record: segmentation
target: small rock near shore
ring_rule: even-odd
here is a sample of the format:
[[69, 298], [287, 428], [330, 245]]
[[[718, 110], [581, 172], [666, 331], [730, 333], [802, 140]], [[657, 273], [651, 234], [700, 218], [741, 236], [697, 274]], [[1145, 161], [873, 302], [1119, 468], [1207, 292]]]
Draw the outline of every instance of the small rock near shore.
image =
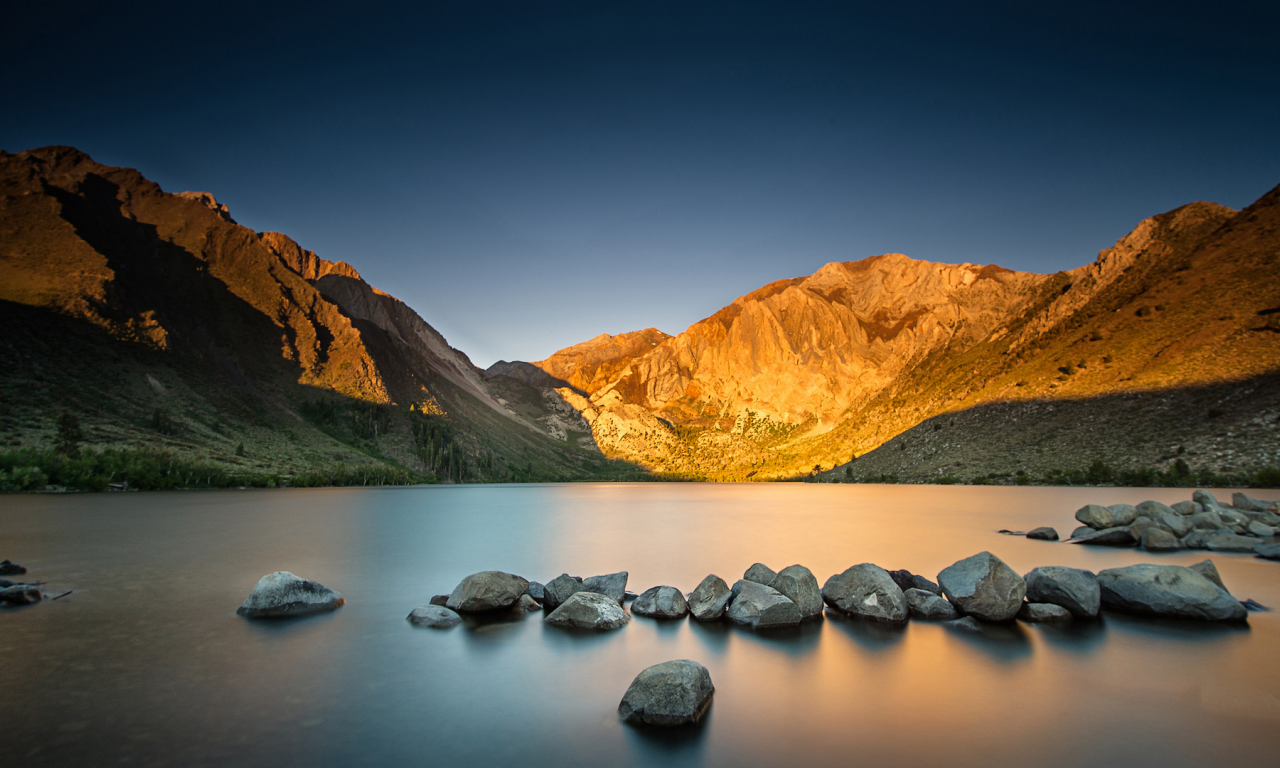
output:
[[685, 598], [678, 588], [667, 586], [657, 586], [649, 589], [639, 595], [632, 604], [631, 609], [633, 614], [655, 618], [674, 619], [684, 617], [688, 612], [688, 606]]
[[260, 578], [249, 596], [237, 610], [237, 614], [250, 618], [276, 618], [305, 615], [333, 610], [345, 604], [345, 599], [337, 592], [316, 582], [304, 579], [286, 571], [278, 571]]
[[714, 621], [722, 618], [732, 597], [732, 591], [724, 580], [713, 574], [709, 574], [690, 595], [687, 601], [692, 617], [700, 621]]
[[416, 626], [435, 628], [448, 628], [458, 625], [462, 620], [460, 615], [446, 607], [433, 604], [429, 604], [414, 609], [408, 616], [407, 620]]
[[549, 625], [561, 627], [598, 630], [610, 630], [617, 629], [627, 624], [632, 619], [611, 596], [589, 592], [578, 592], [571, 596], [548, 616], [544, 621]]
[[701, 719], [711, 704], [714, 689], [708, 670], [702, 665], [690, 660], [674, 660], [648, 667], [637, 675], [627, 690], [619, 706], [619, 714], [625, 723], [658, 726], [677, 726], [695, 723]]
[[1059, 533], [1052, 527], [1043, 526], [1035, 528], [1027, 533], [1026, 538], [1036, 540], [1059, 541]]

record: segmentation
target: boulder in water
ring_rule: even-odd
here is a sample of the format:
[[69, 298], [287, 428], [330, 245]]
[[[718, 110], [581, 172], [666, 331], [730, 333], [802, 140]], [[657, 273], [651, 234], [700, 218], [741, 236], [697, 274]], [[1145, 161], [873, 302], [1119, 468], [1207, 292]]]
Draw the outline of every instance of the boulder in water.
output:
[[429, 604], [440, 606], [447, 606], [449, 595], [434, 595], [429, 599]]
[[822, 587], [822, 597], [827, 604], [856, 617], [889, 624], [904, 624], [909, 616], [909, 607], [904, 593], [884, 568], [868, 563], [853, 566], [842, 573], [830, 577]]
[[7, 560], [2, 561], [4, 562], [0, 562], [0, 576], [17, 575], [22, 575], [27, 573], [27, 569], [20, 565]]
[[445, 605], [457, 613], [482, 613], [510, 609], [517, 603], [530, 583], [522, 577], [499, 571], [484, 571], [466, 576], [455, 588]]
[[406, 619], [416, 626], [420, 626], [432, 628], [449, 628], [455, 626], [461, 622], [461, 617], [455, 612], [446, 607], [432, 604], [428, 604], [414, 609]]
[[762, 563], [754, 563], [744, 574], [743, 579], [767, 586], [772, 586], [778, 574]]
[[619, 706], [619, 714], [626, 723], [659, 726], [676, 726], [695, 723], [701, 719], [710, 705], [714, 689], [708, 670], [699, 663], [689, 660], [674, 660], [648, 667], [637, 675], [626, 692]]
[[1273, 538], [1276, 534], [1276, 529], [1272, 527], [1256, 521], [1251, 521], [1246, 527], [1247, 532], [1251, 535], [1262, 538]]
[[796, 564], [783, 569], [777, 574], [771, 587], [790, 599], [796, 604], [802, 618], [809, 618], [822, 615], [823, 603], [821, 591], [816, 579], [810, 570], [803, 566]]
[[732, 597], [732, 593], [726, 582], [718, 576], [712, 574], [707, 576], [689, 596], [688, 603], [691, 614], [695, 619], [702, 621], [714, 621], [722, 618]]
[[1193, 569], [1174, 565], [1139, 564], [1120, 568], [1103, 570], [1098, 575], [1102, 604], [1109, 609], [1129, 613], [1194, 620], [1239, 622], [1246, 620], [1246, 609], [1226, 591], [1205, 576]]
[[1047, 603], [1025, 603], [1018, 612], [1017, 619], [1028, 623], [1066, 621], [1071, 620], [1072, 614], [1066, 609], [1058, 605]]
[[1153, 552], [1170, 552], [1177, 551], [1183, 548], [1182, 544], [1173, 534], [1159, 528], [1151, 527], [1143, 532], [1140, 543], [1143, 549]]
[[1195, 530], [1204, 530], [1215, 531], [1225, 527], [1225, 522], [1217, 511], [1206, 511], [1192, 514], [1189, 518]]
[[556, 608], [577, 592], [586, 591], [582, 579], [564, 573], [544, 585], [542, 602], [545, 608], [552, 610]]
[[1276, 501], [1261, 500], [1252, 498], [1243, 493], [1235, 492], [1232, 497], [1232, 506], [1241, 510], [1257, 512], [1268, 512], [1275, 513], [1280, 510]]
[[631, 610], [633, 614], [656, 618], [673, 619], [680, 618], [688, 614], [688, 606], [685, 598], [679, 589], [668, 586], [657, 586], [649, 589], [639, 595], [631, 606]]
[[43, 598], [43, 594], [37, 586], [25, 584], [17, 584], [0, 589], [0, 602], [15, 605], [27, 605], [40, 602]]
[[1189, 518], [1171, 511], [1167, 513], [1162, 514], [1155, 519], [1160, 526], [1167, 529], [1176, 537], [1181, 538], [1189, 534], [1193, 529], [1193, 524]]
[[1092, 545], [1130, 547], [1136, 543], [1129, 526], [1122, 526], [1090, 531], [1077, 536], [1073, 534], [1072, 543]]
[[765, 629], [799, 625], [802, 617], [796, 604], [788, 598], [770, 587], [743, 579], [736, 582], [733, 589], [734, 597], [726, 612], [727, 618], [735, 623], [757, 629]]
[[1034, 569], [1024, 577], [1026, 588], [1026, 599], [1034, 603], [1045, 603], [1057, 605], [1082, 618], [1092, 618], [1097, 616], [1100, 606], [1100, 590], [1095, 575], [1090, 571], [1060, 566], [1045, 566]]
[[257, 583], [249, 596], [237, 610], [237, 614], [250, 618], [273, 618], [297, 616], [333, 610], [345, 604], [345, 599], [337, 592], [313, 581], [303, 579], [287, 571], [278, 571], [262, 577]]
[[937, 621], [948, 621], [957, 618], [958, 614], [953, 606], [942, 596], [917, 588], [908, 588], [904, 593], [908, 606], [910, 616], [919, 619]]
[[960, 612], [988, 622], [1003, 622], [1013, 620], [1021, 606], [1026, 593], [1026, 585], [1023, 579], [991, 552], [983, 552], [953, 564], [940, 573], [938, 581], [946, 596]]
[[1257, 557], [1272, 560], [1280, 560], [1280, 543], [1275, 543], [1265, 544], [1261, 543], [1256, 545], [1253, 550]]
[[1136, 509], [1139, 515], [1146, 516], [1154, 520], [1159, 520], [1161, 515], [1168, 514], [1177, 515], [1174, 509], [1160, 502], [1148, 500], [1140, 503], [1136, 505]]
[[625, 601], [626, 587], [629, 576], [627, 571], [609, 574], [589, 577], [583, 580], [583, 591], [592, 592], [605, 595], [617, 601], [620, 605]]
[[1209, 538], [1206, 546], [1210, 551], [1221, 552], [1252, 553], [1260, 541], [1255, 537], [1239, 535], [1234, 533], [1220, 533]]
[[1026, 534], [1026, 538], [1036, 540], [1059, 541], [1059, 533], [1052, 527], [1043, 526], [1035, 528]]
[[1118, 526], [1123, 524], [1116, 522], [1111, 510], [1107, 507], [1095, 504], [1087, 504], [1075, 512], [1075, 519], [1087, 526], [1096, 530], [1101, 530]]
[[553, 626], [572, 628], [600, 630], [611, 630], [619, 628], [627, 624], [631, 618], [611, 596], [589, 592], [576, 592], [546, 617], [545, 622]]

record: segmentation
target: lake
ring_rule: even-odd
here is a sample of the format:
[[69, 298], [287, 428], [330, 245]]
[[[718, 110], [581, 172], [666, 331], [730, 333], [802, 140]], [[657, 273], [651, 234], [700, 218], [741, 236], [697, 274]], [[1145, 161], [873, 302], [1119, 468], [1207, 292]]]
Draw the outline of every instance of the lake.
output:
[[[637, 618], [620, 631], [587, 636], [545, 627], [539, 617], [434, 630], [410, 626], [406, 614], [476, 570], [504, 570], [545, 582], [565, 571], [580, 577], [628, 569], [630, 591], [671, 584], [688, 593], [710, 572], [732, 583], [753, 563], [807, 565], [820, 581], [861, 561], [929, 576], [964, 557], [989, 549], [1022, 574], [1041, 564], [1100, 569], [1142, 562], [1192, 564], [1211, 555], [1233, 595], [1280, 607], [1280, 564], [1247, 556], [1185, 552], [1166, 555], [1027, 540], [993, 532], [1052, 524], [1066, 537], [1082, 504], [1189, 499], [1190, 489], [656, 483], [638, 484], [462, 486], [19, 496], [0, 496], [0, 558], [21, 563], [63, 599], [0, 612], [0, 687], [5, 699], [0, 755], [6, 763], [25, 765], [616, 765], [1221, 766], [1275, 765], [1280, 708], [1280, 613], [1251, 613], [1247, 629], [1105, 615], [1105, 621], [1058, 626], [1011, 625], [973, 636], [917, 620], [900, 630], [830, 616], [795, 630], [758, 634], [727, 625]], [[702, 727], [667, 734], [636, 730], [617, 721], [616, 706], [633, 677], [650, 664], [683, 657], [706, 665], [718, 690]], [[262, 575], [285, 569], [339, 590], [349, 602], [334, 613], [282, 622], [246, 621], [234, 612]]]

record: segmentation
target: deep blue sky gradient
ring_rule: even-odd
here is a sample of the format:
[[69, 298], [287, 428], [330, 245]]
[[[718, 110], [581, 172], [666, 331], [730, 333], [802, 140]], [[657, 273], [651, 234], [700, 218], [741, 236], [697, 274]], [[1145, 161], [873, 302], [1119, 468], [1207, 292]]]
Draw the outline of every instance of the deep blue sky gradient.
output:
[[673, 334], [767, 281], [811, 273], [825, 263], [896, 251], [935, 261], [991, 263], [1046, 273], [1087, 263], [1146, 216], [1202, 198], [1241, 208], [1280, 182], [1280, 14], [1275, 3], [664, 3], [479, 3], [119, 4], [46, 1], [5, 7], [5, 43], [0, 48], [0, 147], [12, 151], [50, 144], [73, 144], [105, 163], [135, 167], [170, 191], [209, 190], [247, 227], [282, 231], [327, 259], [349, 261], [373, 284], [405, 300], [481, 366], [500, 358], [533, 360], [596, 334], [655, 326]]

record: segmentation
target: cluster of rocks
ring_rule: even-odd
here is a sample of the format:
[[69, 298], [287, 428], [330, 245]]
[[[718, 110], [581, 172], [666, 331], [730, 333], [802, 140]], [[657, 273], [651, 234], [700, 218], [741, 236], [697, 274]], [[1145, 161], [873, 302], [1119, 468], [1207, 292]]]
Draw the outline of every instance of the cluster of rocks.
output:
[[[40, 602], [45, 596], [37, 584], [21, 582], [14, 582], [7, 579], [0, 579], [0, 603], [10, 605], [28, 605]], [[5, 559], [0, 565], [0, 576], [9, 576], [26, 575], [27, 568]]]
[[1129, 547], [1137, 546], [1151, 552], [1168, 552], [1191, 549], [1233, 553], [1253, 553], [1262, 558], [1280, 560], [1280, 543], [1275, 539], [1280, 531], [1280, 516], [1277, 512], [1277, 502], [1254, 499], [1242, 493], [1233, 494], [1232, 505], [1221, 503], [1208, 491], [1196, 490], [1192, 500], [1169, 505], [1154, 501], [1145, 501], [1137, 505], [1119, 504], [1108, 506], [1089, 504], [1076, 511], [1075, 518], [1083, 524], [1074, 531], [1068, 541], [1080, 544]]

